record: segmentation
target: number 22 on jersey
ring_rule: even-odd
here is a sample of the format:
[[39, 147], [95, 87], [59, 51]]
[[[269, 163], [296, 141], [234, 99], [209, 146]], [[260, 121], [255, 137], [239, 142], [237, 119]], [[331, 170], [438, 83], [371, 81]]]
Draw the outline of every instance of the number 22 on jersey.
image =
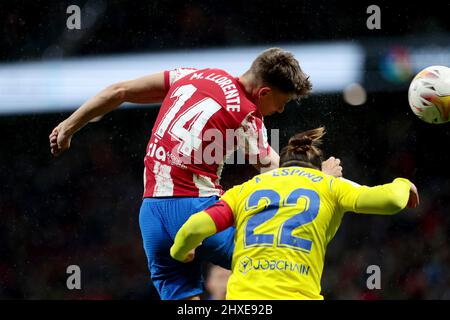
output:
[[[292, 191], [285, 199], [281, 199], [279, 194], [275, 190], [267, 189], [257, 190], [250, 195], [245, 206], [246, 211], [257, 209], [259, 201], [264, 199], [266, 202], [264, 209], [250, 217], [247, 222], [245, 227], [244, 244], [245, 247], [272, 247], [274, 243], [274, 234], [278, 234], [277, 238], [276, 247], [285, 248], [289, 248], [309, 253], [312, 247], [312, 240], [306, 239], [292, 235], [294, 230], [311, 222], [317, 217], [320, 205], [320, 197], [314, 190], [300, 188]], [[279, 225], [273, 225], [274, 233], [270, 234], [258, 234], [254, 232], [257, 227], [273, 218], [281, 208], [296, 207], [299, 198], [306, 200], [306, 205], [304, 210], [295, 213]]]

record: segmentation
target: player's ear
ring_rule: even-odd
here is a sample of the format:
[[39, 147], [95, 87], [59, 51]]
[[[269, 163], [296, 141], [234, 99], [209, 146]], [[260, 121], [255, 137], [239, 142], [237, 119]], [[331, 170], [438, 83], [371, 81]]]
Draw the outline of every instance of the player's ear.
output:
[[267, 95], [271, 93], [272, 89], [270, 87], [264, 86], [265, 87], [261, 87], [258, 91], [258, 96], [261, 97], [267, 96]]

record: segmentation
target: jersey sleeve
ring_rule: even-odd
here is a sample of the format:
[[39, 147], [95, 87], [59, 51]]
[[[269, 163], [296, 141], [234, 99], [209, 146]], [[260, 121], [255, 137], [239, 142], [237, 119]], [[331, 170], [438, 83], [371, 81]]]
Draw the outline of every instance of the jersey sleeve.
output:
[[168, 70], [164, 71], [164, 75], [165, 87], [167, 91], [170, 87], [171, 87], [173, 83], [187, 75], [196, 71], [198, 70], [194, 68], [176, 68], [178, 69]]
[[176, 234], [173, 245], [170, 249], [171, 256], [178, 261], [185, 262], [191, 250], [192, 250], [199, 246], [204, 239], [216, 233], [216, 228], [214, 223], [209, 215], [203, 211], [202, 211], [191, 216], [183, 225]]
[[267, 130], [263, 122], [262, 118], [257, 117], [253, 113], [249, 113], [242, 122], [239, 131], [238, 144], [238, 148], [242, 150], [245, 153], [246, 157], [257, 157], [258, 160], [261, 161], [269, 155], [271, 149], [268, 141], [267, 134]]
[[234, 219], [233, 212], [231, 208], [226, 201], [222, 199], [217, 202], [204, 210], [212, 219], [215, 225], [217, 232], [223, 231], [234, 224]]
[[364, 187], [358, 184], [346, 179], [342, 178], [333, 178], [330, 183], [330, 187], [332, 192], [335, 196], [337, 202], [344, 212], [350, 211], [354, 212], [356, 208], [356, 203], [358, 198]]
[[406, 207], [409, 197], [410, 184], [409, 180], [401, 178], [395, 179], [392, 183], [371, 187], [361, 186], [345, 179], [339, 178], [333, 180], [331, 185], [332, 191], [335, 195], [336, 199], [343, 211], [351, 211], [356, 213], [379, 214], [395, 214]]

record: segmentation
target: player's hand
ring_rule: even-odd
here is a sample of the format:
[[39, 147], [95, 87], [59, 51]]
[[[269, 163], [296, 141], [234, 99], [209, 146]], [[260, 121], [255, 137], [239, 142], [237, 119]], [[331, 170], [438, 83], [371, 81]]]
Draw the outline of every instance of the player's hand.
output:
[[187, 256], [184, 261], [181, 262], [187, 263], [193, 261], [195, 256], [195, 249], [191, 249], [193, 250], [189, 251]]
[[334, 158], [335, 157], [331, 157], [325, 161], [322, 162], [322, 171], [326, 174], [331, 175], [335, 177], [342, 177], [342, 172], [343, 168], [342, 168], [340, 159]]
[[71, 138], [72, 140], [72, 135], [68, 135], [63, 128], [63, 124], [61, 123], [56, 127], [54, 128], [49, 136], [49, 139], [51, 152], [55, 157], [60, 155], [63, 152], [70, 148]]
[[170, 254], [172, 258], [180, 262], [187, 263], [193, 261], [195, 256], [195, 248], [188, 252], [186, 257], [183, 260], [183, 257], [181, 256], [179, 251], [177, 250], [176, 249], [174, 245], [172, 245], [172, 247], [170, 249]]
[[410, 194], [409, 199], [407, 205], [408, 208], [416, 208], [419, 204], [420, 203], [419, 199], [419, 195], [418, 191], [416, 187], [413, 183], [411, 183], [410, 190]]

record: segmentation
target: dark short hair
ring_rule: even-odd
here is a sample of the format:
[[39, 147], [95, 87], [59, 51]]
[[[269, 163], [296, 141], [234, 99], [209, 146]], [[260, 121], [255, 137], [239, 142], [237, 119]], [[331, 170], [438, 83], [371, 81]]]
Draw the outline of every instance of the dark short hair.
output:
[[298, 61], [295, 58], [292, 53], [281, 49], [282, 48], [269, 48], [261, 53], [253, 62], [248, 72], [252, 73], [256, 79], [261, 81], [269, 86], [272, 86], [280, 90], [285, 93], [290, 93], [294, 95], [296, 100], [308, 95], [312, 89], [312, 85], [309, 80], [309, 76], [304, 73], [301, 68]]

